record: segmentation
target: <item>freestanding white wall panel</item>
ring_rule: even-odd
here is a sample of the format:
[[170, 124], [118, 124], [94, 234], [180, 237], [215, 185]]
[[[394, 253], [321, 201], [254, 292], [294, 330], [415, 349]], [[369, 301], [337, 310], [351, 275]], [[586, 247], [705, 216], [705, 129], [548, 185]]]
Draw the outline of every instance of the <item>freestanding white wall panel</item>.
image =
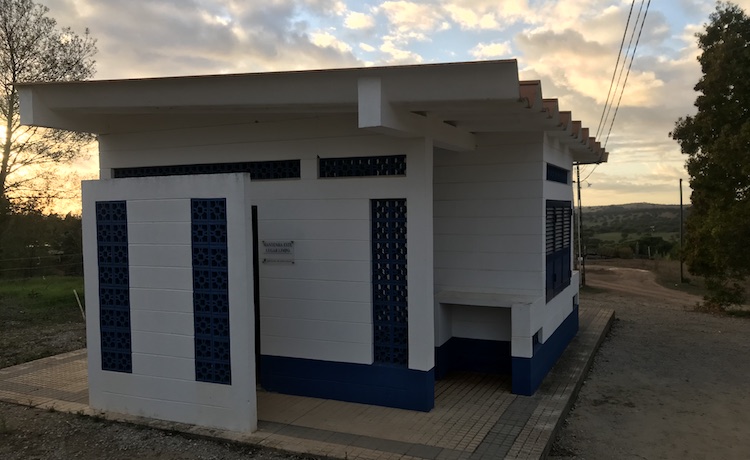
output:
[[[256, 399], [253, 300], [252, 263], [249, 176], [244, 174], [205, 176], [183, 176], [89, 181], [83, 182], [83, 229], [87, 317], [87, 328], [90, 404], [92, 408], [244, 432], [254, 431], [257, 426], [257, 403]], [[230, 348], [231, 356], [231, 385], [195, 381], [195, 328], [193, 308], [193, 277], [191, 245], [191, 198], [226, 198], [227, 215]], [[99, 271], [97, 251], [96, 201], [126, 201], [127, 215], [132, 373], [102, 371], [102, 364], [99, 304]]]
[[[432, 141], [424, 138], [393, 138], [358, 129], [356, 116], [325, 116], [294, 121], [268, 122], [100, 136], [100, 164], [102, 177], [110, 177], [113, 168], [296, 159], [302, 160], [300, 179], [254, 180], [250, 186], [258, 212], [258, 239], [294, 241], [294, 264], [260, 263], [261, 353], [266, 355], [360, 364], [373, 364], [373, 335], [370, 249], [370, 200], [403, 198], [407, 200], [409, 327], [409, 369], [428, 371], [434, 367], [434, 353]], [[318, 158], [382, 155], [407, 155], [407, 176], [380, 177], [318, 178]]]

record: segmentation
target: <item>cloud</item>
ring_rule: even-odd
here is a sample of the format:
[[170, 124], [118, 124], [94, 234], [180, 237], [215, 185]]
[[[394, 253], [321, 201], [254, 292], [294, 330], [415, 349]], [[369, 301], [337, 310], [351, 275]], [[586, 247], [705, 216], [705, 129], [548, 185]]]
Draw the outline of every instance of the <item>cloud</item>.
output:
[[301, 0], [303, 5], [304, 5], [311, 10], [323, 15], [343, 15], [347, 11], [346, 4], [340, 0]]
[[344, 22], [344, 26], [349, 29], [360, 30], [366, 30], [374, 28], [376, 24], [373, 16], [358, 12], [349, 12], [346, 17]]
[[382, 44], [379, 48], [380, 51], [384, 53], [387, 57], [384, 59], [385, 63], [393, 65], [396, 64], [411, 64], [423, 62], [423, 58], [418, 54], [407, 49], [402, 48], [398, 46], [398, 39], [394, 37], [385, 37]]
[[311, 42], [315, 45], [319, 47], [326, 48], [331, 48], [341, 53], [347, 53], [352, 50], [351, 46], [341, 41], [329, 32], [315, 32], [310, 34]]
[[422, 40], [428, 40], [428, 33], [441, 30], [446, 30], [451, 27], [445, 20], [439, 8], [435, 8], [433, 5], [400, 0], [401, 1], [385, 1], [379, 6], [378, 11], [382, 12], [387, 18], [390, 26], [390, 36], [393, 41], [407, 41], [411, 39]]
[[471, 55], [478, 59], [492, 59], [509, 56], [512, 52], [512, 47], [509, 41], [503, 41], [505, 42], [493, 43], [480, 43], [469, 51]]
[[442, 3], [444, 9], [452, 19], [464, 29], [503, 29], [522, 21], [527, 21], [537, 16], [536, 10], [538, 6], [531, 6], [528, 0], [500, 1], [491, 0], [449, 0]]
[[445, 8], [452, 20], [460, 25], [462, 29], [497, 29], [499, 25], [496, 15], [492, 12], [483, 13], [477, 13], [475, 10], [454, 5], [447, 5]]
[[317, 68], [346, 67], [360, 63], [349, 46], [329, 32], [311, 29], [308, 18], [340, 17], [346, 12], [345, 4], [337, 0], [277, 0], [270, 2], [167, 0], [148, 2], [133, 2], [81, 0], [46, 0], [51, 9], [50, 15], [60, 20], [90, 27], [93, 36], [98, 39], [99, 53], [97, 57], [100, 78], [119, 78]]
[[[640, 165], [639, 169], [631, 169], [625, 170], [612, 165], [605, 164], [599, 165], [596, 169], [592, 166], [582, 169], [582, 179], [592, 172], [594, 173], [582, 183], [582, 202], [584, 206], [603, 204], [621, 204], [637, 202], [662, 203], [667, 204], [676, 203], [679, 198], [679, 179], [686, 177], [685, 171], [676, 164], [669, 164], [659, 163], [655, 165], [650, 163]], [[633, 171], [644, 171], [653, 170], [651, 174], [634, 174]], [[689, 194], [689, 189], [684, 190]]]
[[[373, 0], [367, 3], [350, 0], [279, 0], [249, 2], [238, 0], [154, 0], [147, 2], [124, 2], [117, 0], [37, 0], [50, 7], [50, 14], [63, 26], [71, 25], [80, 34], [87, 25], [98, 42], [98, 78], [115, 78], [341, 67], [517, 57], [523, 79], [541, 79], [545, 97], [558, 97], [561, 106], [596, 131], [608, 91], [631, 2], [619, 0]], [[659, 176], [676, 177], [660, 164], [683, 171], [684, 158], [668, 135], [678, 117], [694, 112], [695, 84], [700, 77], [695, 36], [716, 6], [704, 0], [676, 0], [672, 2], [652, 2], [638, 50], [607, 146], [611, 152], [610, 163], [599, 167], [590, 179], [598, 197], [616, 200], [618, 194], [634, 197], [634, 191], [625, 192], [628, 186], [655, 193], [665, 193], [648, 185]], [[610, 124], [604, 124], [600, 138], [606, 139]], [[739, 0], [740, 5], [750, 9], [750, 0]], [[631, 27], [640, 6], [637, 2], [631, 20]]]
[[[593, 135], [599, 129], [598, 139], [606, 145], [611, 154], [608, 163], [600, 165], [588, 179], [592, 186], [584, 191], [584, 204], [624, 203], [636, 201], [675, 202], [677, 180], [687, 176], [684, 167], [685, 157], [680, 153], [678, 145], [668, 136], [677, 118], [693, 112], [692, 103], [696, 96], [693, 87], [700, 77], [694, 33], [702, 28], [683, 23], [677, 27], [665, 13], [656, 10], [649, 13], [621, 102], [618, 109], [619, 90], [610, 96], [611, 106], [608, 116], [600, 126], [600, 120], [609, 88], [630, 5], [609, 5], [595, 17], [583, 8], [594, 3], [582, 1], [559, 2], [549, 8], [550, 15], [558, 24], [544, 18], [535, 18], [514, 38], [513, 45], [518, 52], [522, 79], [541, 79], [545, 97], [559, 97], [561, 107], [572, 111], [574, 118], [583, 120]], [[555, 13], [562, 7], [571, 9], [559, 16]], [[594, 169], [589, 166], [587, 174]]]

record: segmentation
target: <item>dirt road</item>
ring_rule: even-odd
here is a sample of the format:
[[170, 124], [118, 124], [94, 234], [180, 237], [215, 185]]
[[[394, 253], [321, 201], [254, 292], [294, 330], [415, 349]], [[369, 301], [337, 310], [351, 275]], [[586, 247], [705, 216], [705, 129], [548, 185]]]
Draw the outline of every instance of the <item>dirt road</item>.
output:
[[597, 355], [594, 365], [574, 407], [558, 437], [550, 458], [616, 459], [750, 459], [750, 400], [747, 396], [747, 385], [750, 378], [750, 319], [711, 315], [689, 311], [700, 298], [666, 289], [656, 284], [650, 272], [635, 269], [596, 267], [587, 274], [588, 285], [606, 291], [582, 294], [582, 304], [589, 308], [610, 307], [616, 310], [617, 318], [610, 334]]
[[665, 288], [656, 282], [654, 274], [647, 270], [595, 265], [589, 267], [587, 271], [587, 280], [588, 285], [595, 288], [604, 289], [618, 293], [661, 301], [660, 308], [683, 310], [694, 306], [703, 299], [699, 297], [675, 290]]

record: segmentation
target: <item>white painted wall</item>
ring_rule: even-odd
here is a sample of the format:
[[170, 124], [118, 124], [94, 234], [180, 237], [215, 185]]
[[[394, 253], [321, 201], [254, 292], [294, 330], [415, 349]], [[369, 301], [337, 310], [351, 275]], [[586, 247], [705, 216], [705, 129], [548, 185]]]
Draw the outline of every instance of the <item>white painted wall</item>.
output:
[[469, 338], [496, 341], [511, 341], [512, 336], [511, 325], [511, 309], [507, 308], [469, 306], [463, 305], [451, 305], [450, 307], [453, 318], [451, 332], [453, 337]]
[[[537, 306], [532, 312], [531, 333], [533, 334], [540, 330], [539, 339], [543, 344], [573, 310], [573, 297], [578, 295], [580, 281], [578, 272], [574, 271], [569, 286], [544, 306]], [[568, 148], [552, 136], [544, 135], [544, 161], [573, 172], [572, 155]], [[567, 185], [544, 180], [544, 200], [559, 200], [570, 201], [573, 205], [574, 199], [572, 184]], [[571, 261], [574, 261], [573, 257], [576, 234], [576, 227], [571, 224], [572, 231], [571, 252]], [[543, 201], [542, 207], [546, 206]]]
[[543, 265], [538, 261], [543, 241], [543, 216], [539, 204], [543, 194], [542, 181], [543, 161], [541, 153], [542, 139], [538, 132], [480, 136], [480, 146], [476, 152], [458, 153], [439, 151], [435, 156], [434, 198], [435, 246], [435, 281], [437, 290], [481, 292], [502, 292], [512, 295], [538, 295], [543, 283]]
[[436, 345], [443, 345], [451, 336], [511, 340], [513, 357], [533, 357], [532, 337], [538, 332], [540, 341], [545, 342], [572, 310], [572, 299], [578, 292], [578, 273], [574, 273], [570, 286], [548, 303], [545, 299], [545, 203], [547, 199], [573, 201], [572, 186], [545, 180], [547, 162], [571, 171], [572, 156], [567, 148], [555, 139], [540, 132], [532, 133], [511, 133], [479, 137], [480, 147], [477, 152], [461, 154], [441, 151], [435, 154], [435, 292], [447, 291], [496, 293], [527, 298], [526, 302], [515, 303], [510, 309], [445, 305], [436, 303]]
[[[87, 181], [83, 183], [83, 220], [84, 264], [87, 306], [88, 376], [91, 408], [244, 432], [254, 431], [257, 427], [257, 403], [255, 390], [253, 294], [252, 277], [249, 176], [237, 174], [217, 176], [193, 176]], [[195, 381], [190, 198], [223, 198], [227, 199], [227, 213], [229, 256], [229, 301], [232, 386]], [[102, 371], [99, 319], [98, 271], [95, 202], [127, 200], [132, 347], [132, 374]]]
[[[301, 159], [301, 179], [252, 181], [250, 187], [259, 216], [259, 240], [293, 240], [295, 244], [295, 263], [291, 265], [260, 264], [261, 325], [261, 353], [269, 355], [366, 364], [373, 363], [370, 248], [370, 200], [378, 198], [407, 198], [409, 311], [409, 368], [428, 371], [434, 367], [432, 171], [432, 142], [428, 139], [402, 139], [383, 136], [358, 129], [356, 116], [331, 116], [279, 123], [270, 122], [116, 135], [100, 136], [100, 164], [102, 177], [110, 177], [112, 168], [161, 165]], [[389, 155], [407, 154], [407, 177], [318, 179], [317, 157]]]
[[[539, 342], [544, 343], [550, 337], [573, 310], [573, 297], [578, 294], [579, 278], [578, 272], [574, 272], [569, 286], [547, 303], [545, 298], [544, 277], [540, 289], [540, 297], [529, 304], [514, 306], [512, 310], [512, 356], [528, 358], [533, 357], [533, 336], [538, 333]], [[573, 201], [573, 193], [571, 184], [562, 184], [546, 180], [546, 165], [549, 163], [568, 170], [572, 170], [572, 156], [567, 147], [563, 145], [555, 138], [545, 134], [541, 138], [543, 142], [541, 146], [543, 160], [541, 170], [541, 180], [543, 195], [536, 205], [542, 216], [539, 223], [541, 237], [538, 241], [539, 249], [537, 262], [544, 271], [546, 263], [545, 238], [545, 214], [546, 200], [560, 200]]]
[[[435, 249], [435, 291], [479, 292], [536, 298], [544, 294], [544, 266], [542, 262], [544, 238], [544, 214], [540, 207], [543, 194], [543, 173], [545, 167], [542, 152], [543, 139], [541, 133], [508, 133], [478, 136], [479, 146], [476, 152], [460, 153], [437, 151], [435, 156], [434, 195]], [[441, 345], [455, 333], [454, 325], [472, 322], [477, 313], [465, 308], [456, 309], [437, 304], [436, 345]], [[497, 313], [481, 310], [486, 315], [502, 315], [503, 321], [510, 321], [510, 313]], [[495, 336], [511, 340], [498, 326]], [[468, 334], [468, 329], [460, 328], [464, 334]], [[509, 325], [502, 330], [510, 331]]]

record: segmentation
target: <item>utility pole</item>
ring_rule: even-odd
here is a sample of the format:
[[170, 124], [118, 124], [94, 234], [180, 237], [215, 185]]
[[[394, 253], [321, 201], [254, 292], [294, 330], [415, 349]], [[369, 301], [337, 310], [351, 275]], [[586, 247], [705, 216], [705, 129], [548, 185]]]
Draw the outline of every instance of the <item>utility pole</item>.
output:
[[581, 233], [582, 227], [582, 216], [581, 193], [580, 168], [580, 164], [576, 164], [576, 171], [577, 179], [576, 177], [577, 189], [577, 204], [578, 212], [576, 221], [578, 233], [577, 231], [578, 255], [578, 266], [580, 273], [580, 286], [586, 286], [585, 275], [585, 258], [582, 249], [582, 237]]
[[681, 177], [679, 180], [680, 212], [680, 249], [680, 283], [684, 283], [684, 274], [683, 270], [684, 260], [684, 255], [683, 251], [684, 243], [683, 220], [683, 199], [682, 184], [683, 180]]

